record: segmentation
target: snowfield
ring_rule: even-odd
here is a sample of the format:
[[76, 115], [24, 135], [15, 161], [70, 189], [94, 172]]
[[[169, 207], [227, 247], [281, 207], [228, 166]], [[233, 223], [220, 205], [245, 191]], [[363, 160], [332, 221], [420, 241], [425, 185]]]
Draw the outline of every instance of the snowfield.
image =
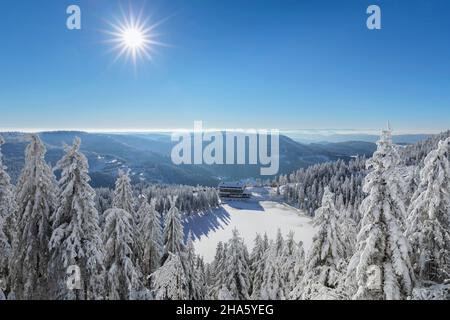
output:
[[257, 233], [263, 234], [267, 233], [269, 239], [274, 239], [279, 228], [285, 237], [291, 230], [295, 232], [295, 241], [303, 241], [305, 252], [307, 252], [312, 243], [312, 239], [315, 233], [315, 229], [312, 225], [312, 219], [299, 210], [282, 202], [281, 198], [276, 196], [270, 188], [253, 188], [248, 190], [252, 192], [252, 199], [226, 201], [221, 207], [209, 213], [196, 215], [188, 218], [184, 221], [184, 231], [187, 236], [190, 230], [193, 234], [196, 253], [204, 257], [205, 262], [212, 262], [215, 254], [218, 242], [222, 241], [227, 242], [232, 236], [232, 229], [237, 228], [241, 236], [250, 250], [253, 248], [253, 242]]

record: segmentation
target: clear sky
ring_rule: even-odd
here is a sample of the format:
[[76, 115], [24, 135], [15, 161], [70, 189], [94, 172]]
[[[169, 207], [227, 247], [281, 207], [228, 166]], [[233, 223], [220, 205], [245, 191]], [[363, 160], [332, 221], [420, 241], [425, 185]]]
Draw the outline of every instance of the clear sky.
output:
[[[100, 30], [112, 29], [106, 21], [121, 17], [120, 2], [115, 0], [16, 0], [0, 2], [0, 130], [23, 129], [63, 129], [132, 130], [193, 127], [193, 120], [203, 120], [206, 126], [212, 128], [343, 129], [367, 130], [380, 128], [389, 119], [395, 129], [403, 131], [437, 131], [450, 128], [450, 2], [446, 0], [391, 0], [387, 1], [365, 0], [168, 0], [129, 1], [136, 12], [145, 4], [144, 13], [154, 22], [167, 18], [156, 30], [159, 40], [171, 46], [156, 48], [153, 62], [138, 60], [136, 68], [124, 57], [114, 63], [116, 52], [110, 52], [111, 44], [104, 42], [110, 37]], [[379, 4], [382, 10], [382, 30], [372, 32], [366, 28], [366, 10], [369, 4]], [[66, 8], [71, 4], [80, 5], [82, 12], [82, 31], [71, 31], [66, 28]], [[122, 8], [128, 9], [128, 2], [122, 1]]]

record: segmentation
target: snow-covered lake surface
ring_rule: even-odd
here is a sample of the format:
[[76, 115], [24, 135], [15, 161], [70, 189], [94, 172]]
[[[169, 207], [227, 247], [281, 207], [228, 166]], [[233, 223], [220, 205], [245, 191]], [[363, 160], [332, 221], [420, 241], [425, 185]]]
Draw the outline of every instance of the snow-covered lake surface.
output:
[[233, 229], [237, 228], [249, 249], [253, 249], [253, 242], [257, 233], [264, 234], [266, 232], [270, 239], [274, 239], [279, 228], [285, 237], [291, 230], [295, 232], [295, 237], [296, 241], [303, 241], [305, 252], [309, 249], [316, 229], [312, 225], [312, 219], [304, 215], [302, 211], [285, 204], [268, 189], [262, 188], [252, 188], [252, 199], [228, 201], [218, 209], [206, 214], [194, 216], [185, 221], [184, 227], [185, 235], [191, 230], [194, 236], [196, 252], [205, 258], [205, 262], [211, 262], [214, 258], [216, 247], [219, 241], [227, 241], [231, 238]]

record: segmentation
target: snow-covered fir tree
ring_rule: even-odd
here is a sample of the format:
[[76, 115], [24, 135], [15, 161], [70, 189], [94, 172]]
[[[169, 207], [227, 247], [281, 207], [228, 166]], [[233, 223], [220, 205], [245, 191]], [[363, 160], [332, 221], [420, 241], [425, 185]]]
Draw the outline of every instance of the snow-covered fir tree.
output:
[[[271, 244], [268, 250], [265, 259], [266, 260], [263, 275], [263, 280], [261, 285], [259, 299], [266, 300], [285, 300], [285, 291], [284, 291], [286, 284], [283, 275], [282, 271], [283, 259], [282, 255], [278, 251], [277, 240]], [[280, 239], [277, 237], [278, 241]]]
[[235, 230], [234, 228], [232, 237], [229, 242], [228, 248], [226, 253], [225, 264], [224, 284], [234, 299], [241, 300], [245, 300], [249, 299], [251, 284], [250, 285], [249, 259], [247, 249], [236, 228]]
[[218, 299], [219, 292], [223, 288], [225, 281], [225, 274], [226, 270], [225, 267], [226, 263], [227, 245], [220, 241], [217, 245], [216, 252], [214, 260], [211, 265], [212, 272], [211, 283], [208, 294], [210, 299]]
[[218, 298], [216, 299], [224, 301], [230, 300], [234, 300], [234, 298], [228, 289], [224, 286], [222, 286], [218, 293]]
[[251, 265], [250, 266], [250, 276], [252, 288], [251, 300], [256, 300], [260, 299], [261, 293], [261, 287], [263, 282], [264, 272], [266, 264], [266, 252], [268, 248], [268, 244], [265, 243], [264, 239], [261, 234], [257, 234], [254, 242], [254, 246], [250, 256]]
[[104, 223], [104, 217], [103, 213], [112, 207], [113, 192], [108, 188], [99, 188], [95, 189], [95, 206], [97, 210], [99, 217], [99, 224], [102, 229], [103, 229]]
[[197, 257], [195, 253], [194, 243], [193, 242], [192, 233], [190, 232], [188, 236], [186, 247], [186, 251], [183, 253], [182, 258], [183, 258], [182, 263], [184, 267], [187, 282], [188, 286], [189, 300], [201, 300], [205, 298], [202, 295], [202, 290], [201, 286], [200, 275], [197, 268]]
[[180, 256], [177, 254], [168, 253], [165, 263], [150, 276], [151, 282], [151, 287], [155, 298], [159, 300], [187, 300], [189, 297], [189, 293], [187, 280], [184, 269], [181, 262]]
[[142, 221], [139, 227], [139, 231], [138, 233], [139, 237], [138, 241], [141, 254], [140, 259], [144, 276], [148, 276], [152, 273], [159, 267], [163, 251], [162, 244], [162, 231], [158, 213], [155, 208], [155, 200], [151, 199], [150, 205], [147, 201], [143, 201], [138, 211], [140, 216], [142, 216]]
[[200, 299], [204, 300], [208, 298], [208, 289], [209, 279], [210, 277], [208, 265], [205, 264], [203, 257], [202, 257], [198, 255], [196, 264], [195, 269], [197, 273], [199, 283], [198, 284], [198, 295], [202, 298]]
[[[88, 174], [88, 162], [85, 156], [79, 150], [81, 141], [77, 137], [72, 146], [67, 148], [66, 153], [57, 164], [57, 169], [61, 170], [61, 176], [59, 183], [58, 208], [53, 219], [53, 232], [49, 246], [51, 251], [51, 258], [50, 271], [54, 281], [52, 285], [55, 298], [68, 300], [87, 300], [103, 298], [104, 278], [104, 251], [98, 214], [94, 202], [95, 193], [89, 184], [90, 178]], [[67, 269], [72, 266], [77, 266], [81, 274], [81, 287], [76, 290], [68, 290], [66, 283], [66, 277]]]
[[177, 254], [181, 254], [184, 250], [184, 241], [183, 226], [182, 226], [180, 213], [176, 205], [176, 197], [171, 197], [171, 206], [165, 217], [164, 234], [164, 255], [163, 259], [164, 261], [169, 253]]
[[423, 168], [420, 173], [420, 183], [417, 191], [413, 197], [407, 222], [407, 235], [410, 241], [412, 247], [411, 256], [416, 274], [422, 285], [441, 283], [450, 278], [450, 137], [445, 140], [440, 141], [436, 150], [431, 151], [425, 159]]
[[140, 237], [139, 233], [143, 220], [146, 215], [148, 211], [148, 207], [147, 209], [144, 205], [146, 203], [150, 204], [146, 196], [142, 194], [139, 194], [136, 203], [137, 208], [136, 212], [135, 217], [136, 232], [138, 233], [137, 237]]
[[450, 300], [450, 284], [435, 284], [431, 285], [429, 284], [425, 287], [415, 287], [412, 294], [412, 300]]
[[287, 299], [292, 291], [293, 291], [297, 283], [300, 283], [303, 275], [305, 262], [305, 255], [302, 242], [296, 243], [294, 239], [294, 232], [290, 231], [288, 234], [285, 243], [284, 250], [282, 253], [282, 258], [281, 273], [285, 284], [284, 288], [284, 295]]
[[8, 169], [3, 165], [1, 147], [4, 143], [3, 139], [0, 135], [0, 279], [5, 287], [8, 287], [9, 269], [9, 262], [12, 252], [11, 248], [13, 239], [13, 229], [15, 224], [14, 220], [16, 207], [14, 196], [14, 189], [10, 177], [6, 171]]
[[9, 270], [8, 265], [11, 253], [11, 245], [4, 231], [5, 225], [5, 219], [0, 216], [0, 290], [6, 285], [8, 280], [9, 274]]
[[348, 261], [352, 256], [355, 250], [356, 239], [358, 231], [358, 226], [354, 218], [356, 216], [354, 212], [354, 208], [351, 206], [347, 207], [342, 207], [338, 212], [338, 223], [342, 235], [342, 239], [344, 243], [344, 258]]
[[281, 229], [278, 229], [277, 232], [274, 244], [275, 248], [275, 254], [280, 257], [284, 249], [284, 239], [281, 232]]
[[18, 182], [16, 193], [17, 210], [16, 219], [16, 225], [13, 243], [13, 253], [10, 263], [11, 289], [16, 299], [48, 299], [48, 285], [49, 243], [51, 232], [51, 219], [55, 209], [57, 191], [52, 170], [45, 162], [44, 157], [46, 150], [38, 136], [32, 135], [30, 144], [26, 147], [25, 164]]
[[[113, 200], [112, 207], [122, 209], [130, 213], [133, 217], [133, 219], [136, 219], [134, 209], [134, 200], [131, 182], [129, 175], [129, 170], [125, 171], [123, 170], [119, 170], [119, 175], [116, 181], [115, 188], [113, 196]], [[135, 223], [136, 221], [132, 222]]]
[[138, 298], [138, 294], [142, 287], [141, 274], [139, 269], [134, 260], [135, 255], [133, 251], [134, 244], [133, 231], [133, 218], [130, 213], [122, 209], [114, 208], [105, 211], [105, 228], [103, 233], [103, 237], [105, 246], [105, 267], [106, 271], [105, 288], [105, 298], [112, 300], [129, 300]]
[[300, 288], [295, 288], [291, 298], [299, 298], [307, 300], [316, 299], [337, 299], [341, 298], [342, 292], [341, 287], [343, 282], [344, 268], [344, 257], [345, 253], [343, 236], [338, 223], [337, 210], [334, 204], [334, 194], [327, 188], [325, 188], [321, 206], [315, 213], [314, 225], [318, 227], [318, 231], [314, 237], [312, 245], [309, 251], [305, 271], [304, 281], [299, 284]]
[[392, 141], [390, 130], [384, 130], [377, 144], [377, 150], [367, 164], [370, 172], [365, 179], [364, 190], [367, 195], [360, 208], [362, 217], [361, 229], [357, 237], [356, 251], [351, 260], [347, 272], [349, 283], [355, 287], [356, 291], [353, 296], [354, 299], [382, 300], [405, 299], [410, 295], [413, 287], [414, 277], [409, 254], [409, 245], [403, 233], [402, 222], [405, 217], [403, 199], [398, 184], [399, 174], [395, 173], [398, 160]]
[[2, 154], [1, 147], [4, 143], [4, 139], [0, 135], [0, 218], [3, 218], [5, 223], [6, 223], [4, 231], [10, 241], [11, 241], [13, 231], [12, 229], [13, 225], [11, 225], [14, 219], [14, 215], [16, 210], [15, 193], [14, 187], [11, 182], [11, 178], [7, 172], [7, 167], [3, 165], [3, 158]]

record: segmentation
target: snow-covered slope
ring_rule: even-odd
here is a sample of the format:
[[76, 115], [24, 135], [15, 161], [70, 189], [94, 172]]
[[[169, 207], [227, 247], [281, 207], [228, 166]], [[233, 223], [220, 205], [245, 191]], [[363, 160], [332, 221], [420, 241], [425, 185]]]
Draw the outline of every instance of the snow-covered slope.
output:
[[305, 251], [309, 250], [315, 230], [312, 224], [312, 219], [299, 210], [283, 203], [280, 198], [275, 196], [271, 190], [262, 188], [251, 189], [253, 195], [252, 199], [228, 201], [218, 209], [206, 214], [192, 217], [185, 221], [184, 228], [185, 234], [191, 231], [195, 239], [195, 248], [197, 253], [204, 257], [205, 262], [211, 262], [214, 257], [217, 244], [220, 241], [227, 241], [231, 238], [233, 229], [237, 228], [240, 234], [244, 239], [250, 251], [253, 246], [253, 241], [257, 233], [262, 234], [266, 232], [270, 239], [274, 239], [279, 228], [284, 236], [291, 230], [295, 232], [295, 237], [296, 241], [303, 241]]

